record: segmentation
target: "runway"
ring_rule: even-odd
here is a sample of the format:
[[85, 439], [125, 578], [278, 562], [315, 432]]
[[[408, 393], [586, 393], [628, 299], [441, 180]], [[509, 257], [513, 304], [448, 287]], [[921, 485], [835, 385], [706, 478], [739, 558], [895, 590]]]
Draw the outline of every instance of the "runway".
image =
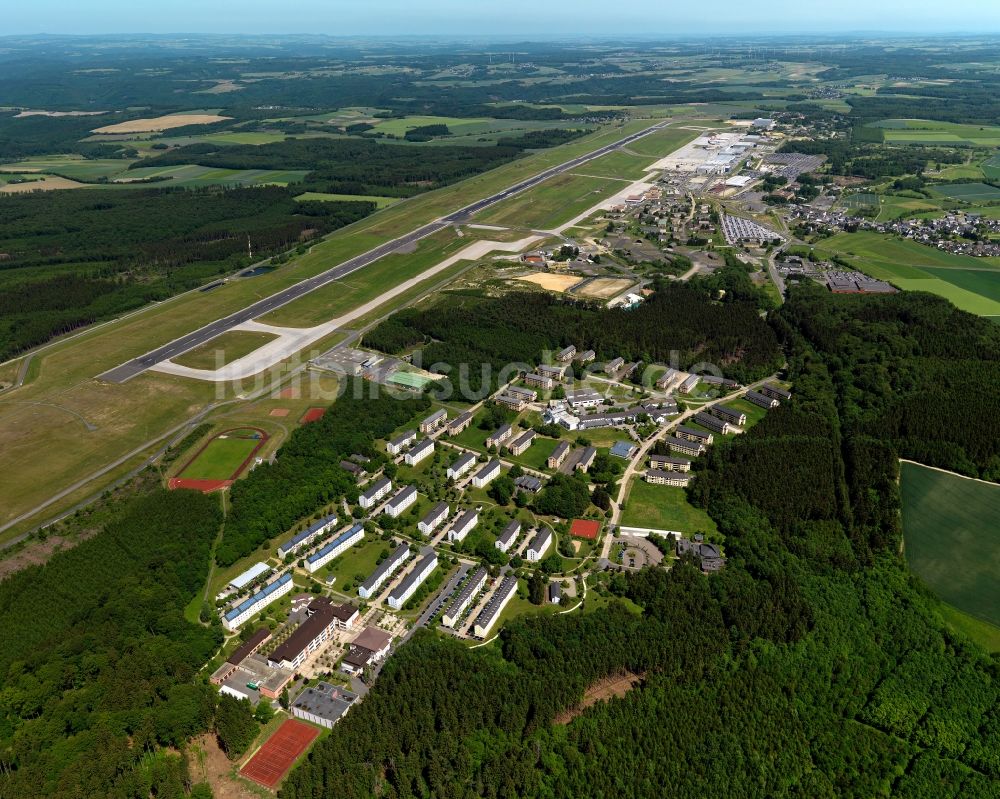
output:
[[250, 305], [242, 310], [221, 318], [147, 353], [98, 375], [98, 379], [114, 383], [123, 383], [164, 361], [169, 360], [206, 343], [239, 325], [264, 315], [334, 281], [342, 278], [401, 248], [407, 247], [432, 234], [453, 224], [465, 222], [468, 218], [489, 206], [530, 189], [551, 178], [627, 145], [666, 126], [670, 120], [664, 120], [641, 131], [539, 173], [490, 196], [470, 204], [447, 216], [422, 226], [396, 239], [389, 241], [319, 274], [298, 283]]

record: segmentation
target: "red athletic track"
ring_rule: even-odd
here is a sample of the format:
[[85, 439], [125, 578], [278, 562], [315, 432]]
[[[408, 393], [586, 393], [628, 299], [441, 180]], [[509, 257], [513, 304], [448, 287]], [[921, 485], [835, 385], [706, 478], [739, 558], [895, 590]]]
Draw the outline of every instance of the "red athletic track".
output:
[[270, 789], [274, 788], [283, 777], [297, 758], [304, 752], [319, 734], [320, 730], [295, 719], [288, 719], [278, 729], [240, 770], [240, 774]]
[[253, 460], [257, 453], [269, 439], [268, 434], [259, 428], [253, 427], [235, 428], [218, 433], [207, 441], [179, 470], [177, 474], [183, 474], [214, 440], [223, 435], [245, 429], [253, 430], [261, 435], [257, 444], [245, 459], [228, 479], [212, 479], [173, 477], [168, 480], [168, 488], [172, 490], [179, 488], [193, 489], [207, 493], [230, 486], [242, 472]]
[[229, 486], [234, 482], [230, 480], [199, 479], [195, 478], [182, 478], [177, 477], [168, 479], [168, 488], [172, 490], [175, 489], [190, 489], [202, 491], [204, 493], [209, 493]]

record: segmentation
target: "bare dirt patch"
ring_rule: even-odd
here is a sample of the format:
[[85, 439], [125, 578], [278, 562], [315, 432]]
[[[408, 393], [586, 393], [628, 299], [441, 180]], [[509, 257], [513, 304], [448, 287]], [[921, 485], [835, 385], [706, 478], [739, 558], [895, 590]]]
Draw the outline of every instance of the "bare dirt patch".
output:
[[215, 736], [211, 734], [204, 734], [194, 739], [194, 756], [191, 760], [191, 772], [195, 782], [203, 781], [208, 782], [216, 799], [259, 799], [259, 794], [234, 776], [235, 764], [229, 760], [221, 749]]
[[269, 411], [269, 416], [274, 417], [286, 417], [290, 414], [290, 409], [286, 408], [275, 408]]
[[76, 536], [71, 539], [55, 535], [50, 536], [43, 541], [33, 539], [17, 552], [0, 561], [0, 581], [17, 572], [29, 567], [45, 563], [55, 552], [70, 548], [95, 534], [98, 530], [94, 529]]
[[15, 118], [22, 118], [34, 116], [43, 116], [56, 118], [63, 117], [74, 117], [102, 115], [108, 112], [103, 111], [57, 111], [35, 110], [24, 110], [17, 114]]
[[633, 281], [625, 279], [609, 278], [599, 278], [590, 282], [578, 290], [577, 293], [582, 296], [592, 297], [606, 299], [614, 296], [624, 291], [632, 285]]
[[515, 278], [518, 280], [529, 282], [551, 291], [564, 292], [581, 282], [581, 277], [574, 275], [564, 275], [541, 272], [537, 272]]
[[614, 697], [621, 697], [642, 682], [644, 675], [631, 672], [606, 678], [593, 684], [587, 689], [581, 702], [575, 707], [565, 710], [556, 716], [554, 720], [554, 724], [566, 724], [583, 713], [587, 709], [599, 702], [606, 701]]
[[191, 125], [211, 124], [217, 122], [229, 120], [233, 118], [214, 114], [169, 114], [162, 117], [137, 119], [105, 126], [92, 130], [97, 134], [115, 134], [153, 132]]
[[66, 178], [55, 176], [47, 176], [39, 180], [33, 180], [22, 183], [9, 183], [0, 187], [0, 193], [12, 194], [15, 193], [25, 193], [35, 191], [44, 191], [60, 189], [67, 189], [80, 188], [86, 185]]

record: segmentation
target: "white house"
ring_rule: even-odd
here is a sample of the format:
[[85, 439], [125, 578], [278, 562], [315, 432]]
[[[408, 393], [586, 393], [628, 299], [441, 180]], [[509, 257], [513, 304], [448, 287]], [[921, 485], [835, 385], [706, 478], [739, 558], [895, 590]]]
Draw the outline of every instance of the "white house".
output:
[[392, 482], [387, 478], [381, 478], [360, 495], [359, 500], [359, 505], [366, 510], [371, 508], [378, 504], [380, 500], [389, 494], [392, 488]]
[[422, 461], [433, 453], [436, 445], [432, 439], [426, 439], [416, 445], [407, 452], [404, 457], [404, 462], [408, 465], [412, 466]]
[[536, 534], [529, 545], [525, 553], [525, 559], [530, 562], [536, 562], [541, 560], [543, 555], [550, 545], [552, 540], [552, 534], [548, 527], [542, 527]]
[[428, 535], [447, 519], [450, 511], [448, 504], [445, 502], [438, 502], [420, 521], [417, 526], [421, 533]]
[[388, 598], [388, 603], [394, 610], [400, 610], [419, 587], [435, 569], [437, 565], [437, 556], [433, 550], [426, 549], [413, 570], [403, 579], [397, 587], [393, 589]]
[[457, 458], [447, 469], [446, 474], [449, 479], [458, 480], [473, 467], [476, 461], [476, 456], [471, 453], [464, 453]]
[[461, 514], [449, 530], [447, 535], [448, 541], [462, 541], [475, 526], [478, 522], [478, 512], [474, 509], [470, 509]]
[[229, 610], [223, 617], [224, 626], [231, 631], [235, 631], [244, 623], [261, 610], [282, 596], [290, 592], [293, 588], [292, 575], [287, 572], [280, 577], [250, 597]]
[[496, 540], [495, 544], [496, 548], [503, 552], [507, 552], [519, 536], [522, 528], [521, 523], [515, 520], [508, 523]]
[[501, 464], [499, 460], [494, 459], [486, 464], [472, 477], [472, 484], [478, 488], [483, 488], [499, 475], [501, 470]]
[[314, 573], [342, 553], [351, 546], [364, 538], [364, 529], [362, 525], [357, 524], [341, 534], [306, 559], [305, 567], [310, 573]]
[[391, 517], [397, 518], [417, 501], [418, 494], [415, 486], [409, 485], [399, 490], [396, 495], [386, 503], [383, 512]]
[[409, 445], [416, 440], [417, 434], [415, 430], [409, 430], [402, 433], [388, 442], [386, 447], [387, 451], [390, 455], [394, 455], [398, 454]]

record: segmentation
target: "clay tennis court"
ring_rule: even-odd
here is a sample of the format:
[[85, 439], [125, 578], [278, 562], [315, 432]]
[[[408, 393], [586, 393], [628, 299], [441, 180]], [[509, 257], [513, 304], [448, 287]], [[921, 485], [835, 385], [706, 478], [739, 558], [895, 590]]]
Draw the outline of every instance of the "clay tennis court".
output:
[[284, 776], [298, 757], [306, 750], [319, 734], [320, 730], [295, 719], [287, 719], [240, 770], [240, 774], [272, 790]]
[[313, 407], [308, 409], [300, 419], [300, 423], [304, 424], [317, 421], [322, 418], [326, 411], [326, 407]]
[[598, 521], [588, 520], [576, 519], [572, 522], [569, 533], [573, 537], [591, 540], [595, 540], [598, 536], [600, 529], [600, 525]]

